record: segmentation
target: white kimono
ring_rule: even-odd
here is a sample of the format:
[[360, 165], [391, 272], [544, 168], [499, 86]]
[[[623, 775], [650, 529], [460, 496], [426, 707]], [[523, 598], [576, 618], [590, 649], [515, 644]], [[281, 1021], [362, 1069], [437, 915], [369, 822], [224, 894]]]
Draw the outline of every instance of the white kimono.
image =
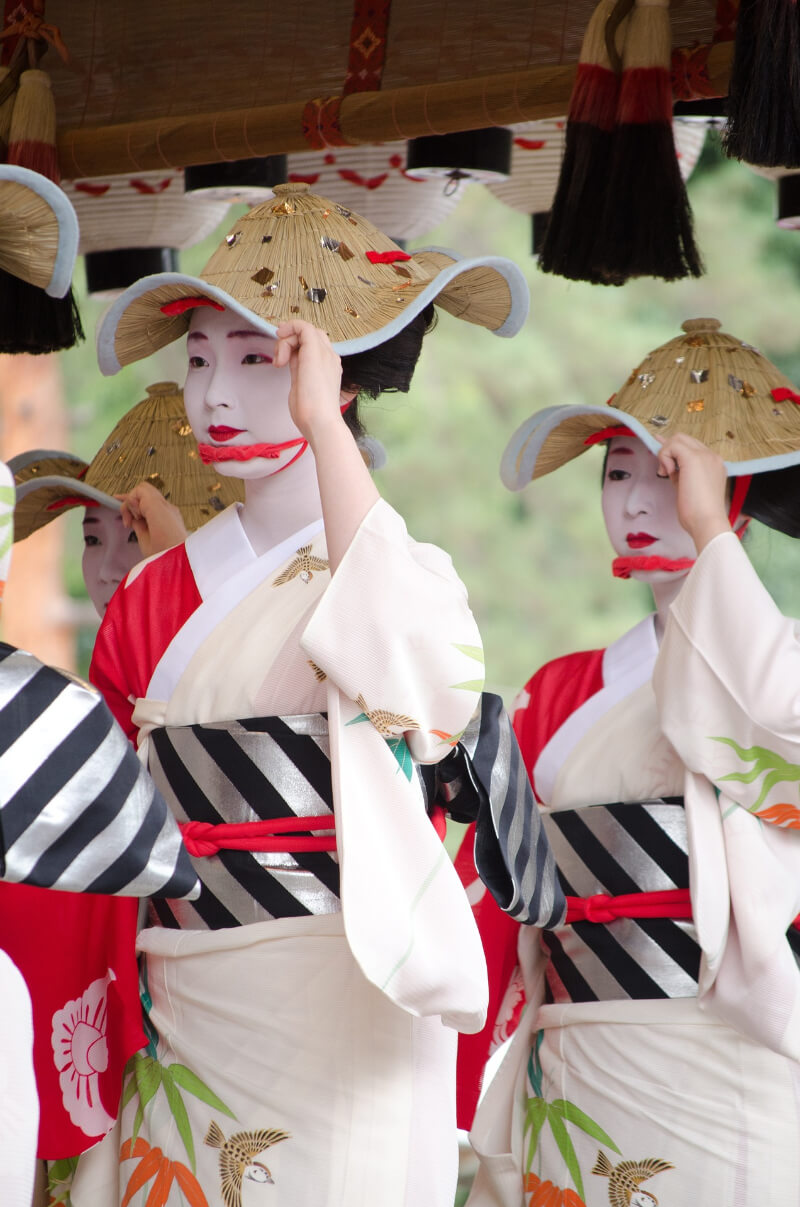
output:
[[531, 769], [567, 897], [690, 892], [693, 919], [637, 920], [630, 916], [577, 922], [552, 933], [523, 931], [520, 945], [530, 1005], [507, 1056], [479, 1111], [472, 1139], [483, 1159], [469, 1207], [603, 1206], [708, 1203], [753, 1207], [796, 1202], [800, 1193], [800, 1052], [798, 1020], [800, 972], [786, 935], [800, 909], [800, 648], [798, 625], [779, 614], [733, 534], [718, 537], [703, 551], [672, 607], [660, 652], [649, 619], [604, 652], [602, 682], [548, 739]]
[[[454, 1074], [455, 1030], [481, 1028], [487, 997], [485, 962], [466, 896], [428, 817], [410, 759], [432, 763], [447, 755], [476, 708], [483, 677], [482, 651], [463, 587], [443, 551], [411, 541], [400, 518], [381, 500], [367, 515], [333, 578], [328, 571], [321, 522], [256, 558], [233, 507], [189, 538], [185, 546], [134, 570], [112, 604], [95, 653], [101, 688], [116, 678], [116, 703], [132, 694], [144, 756], [161, 729], [188, 742], [199, 726], [274, 715], [296, 721], [326, 710], [341, 895], [292, 917], [275, 917], [221, 929], [151, 927], [140, 933], [157, 1059], [142, 1055], [126, 1090], [119, 1134], [82, 1161], [73, 1189], [74, 1207], [99, 1207], [161, 1176], [163, 1204], [182, 1204], [182, 1191], [197, 1182], [211, 1203], [285, 1203], [294, 1207], [451, 1206], [455, 1185]], [[141, 647], [151, 639], [135, 630], [136, 618], [155, 634], [164, 617], [148, 615], [168, 583], [200, 600], [175, 633], [152, 638], [160, 654], [143, 690]], [[126, 661], [139, 669], [122, 683]]]

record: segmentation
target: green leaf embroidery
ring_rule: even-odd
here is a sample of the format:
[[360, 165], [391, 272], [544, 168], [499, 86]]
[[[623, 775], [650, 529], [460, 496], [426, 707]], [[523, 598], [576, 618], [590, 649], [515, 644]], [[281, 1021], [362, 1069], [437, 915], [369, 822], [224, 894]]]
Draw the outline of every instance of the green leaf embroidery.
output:
[[547, 1119], [552, 1133], [570, 1175], [581, 1198], [585, 1199], [585, 1194], [580, 1169], [574, 1147], [561, 1117], [558, 1112], [553, 1110], [553, 1105], [549, 1104], [547, 1108]]
[[388, 745], [398, 763], [400, 770], [402, 770], [408, 780], [410, 781], [413, 773], [413, 760], [409, 748], [404, 738], [401, 734], [400, 736], [392, 737], [385, 739]]
[[169, 1066], [172, 1081], [208, 1105], [223, 1112], [231, 1118], [236, 1119], [235, 1115], [213, 1092], [198, 1076], [185, 1066], [176, 1063]]
[[369, 717], [363, 712], [354, 718], [350, 721], [346, 723], [345, 727], [346, 727], [362, 722], [369, 721]]
[[171, 1069], [176, 1066], [168, 1066], [163, 1069], [162, 1083], [174, 1120], [190, 1161], [192, 1172], [196, 1174], [196, 1161], [194, 1145], [187, 1111], [180, 1094], [173, 1082]]
[[551, 1102], [551, 1107], [567, 1122], [573, 1123], [586, 1133], [604, 1145], [611, 1148], [621, 1156], [621, 1151], [602, 1128], [583, 1111], [573, 1103], [563, 1099], [558, 1099]]
[[525, 1118], [525, 1135], [529, 1129], [531, 1133], [527, 1151], [526, 1172], [530, 1172], [540, 1133], [547, 1116], [547, 1103], [541, 1098], [530, 1098], [527, 1103]]
[[735, 781], [745, 783], [753, 783], [760, 775], [766, 774], [758, 799], [747, 810], [755, 814], [764, 802], [772, 788], [781, 783], [792, 783], [800, 781], [800, 766], [790, 763], [775, 752], [761, 746], [743, 748], [732, 738], [716, 736], [710, 739], [722, 743], [731, 747], [743, 763], [753, 762], [754, 766], [746, 772], [736, 772], [720, 777], [720, 781]]
[[139, 1101], [133, 1125], [133, 1140], [137, 1137], [143, 1121], [145, 1108], [157, 1091], [161, 1082], [161, 1067], [157, 1061], [147, 1056], [136, 1054], [133, 1059], [134, 1063], [133, 1073], [139, 1097]]
[[479, 692], [483, 690], [485, 679], [481, 678], [450, 685], [452, 689], [465, 690], [469, 690]]
[[482, 647], [473, 645], [465, 644], [453, 643], [455, 648], [469, 657], [485, 665], [485, 655]]

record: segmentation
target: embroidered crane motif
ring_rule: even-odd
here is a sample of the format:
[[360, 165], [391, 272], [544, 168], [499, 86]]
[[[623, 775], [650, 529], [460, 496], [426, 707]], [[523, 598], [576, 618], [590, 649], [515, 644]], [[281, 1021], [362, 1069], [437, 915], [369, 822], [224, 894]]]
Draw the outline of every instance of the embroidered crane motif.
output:
[[356, 696], [356, 703], [362, 710], [362, 716], [347, 724], [354, 724], [357, 720], [367, 719], [384, 738], [391, 737], [408, 730], [420, 730], [420, 724], [407, 715], [394, 713], [383, 709], [369, 710], [362, 694]]
[[269, 1168], [263, 1163], [253, 1159], [269, 1147], [283, 1140], [291, 1138], [289, 1133], [278, 1129], [263, 1129], [251, 1132], [237, 1132], [227, 1139], [218, 1124], [212, 1120], [203, 1143], [220, 1150], [219, 1163], [222, 1197], [226, 1207], [242, 1207], [243, 1184], [245, 1180], [263, 1183], [274, 1183]]
[[625, 1160], [614, 1166], [604, 1152], [599, 1151], [597, 1160], [591, 1172], [609, 1178], [609, 1201], [612, 1207], [657, 1207], [658, 1201], [656, 1197], [646, 1190], [640, 1190], [640, 1184], [657, 1173], [674, 1168], [673, 1164], [658, 1158], [648, 1158], [641, 1161]]
[[286, 568], [273, 582], [274, 587], [282, 585], [298, 577], [306, 584], [310, 582], [313, 577], [313, 572], [329, 569], [329, 562], [325, 559], [311, 555], [312, 544], [309, 544], [301, 547], [296, 551], [296, 555]]

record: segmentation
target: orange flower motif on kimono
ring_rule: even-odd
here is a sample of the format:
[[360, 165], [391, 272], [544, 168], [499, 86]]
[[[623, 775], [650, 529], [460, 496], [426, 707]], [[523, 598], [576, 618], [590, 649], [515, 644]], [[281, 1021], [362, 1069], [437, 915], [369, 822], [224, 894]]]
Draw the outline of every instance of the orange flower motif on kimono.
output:
[[65, 1107], [73, 1124], [89, 1136], [100, 1136], [109, 1131], [114, 1122], [103, 1106], [99, 1092], [99, 1075], [108, 1067], [107, 1026], [107, 992], [109, 983], [117, 978], [110, 969], [104, 977], [93, 981], [79, 998], [69, 1001], [53, 1015], [51, 1040], [55, 1065], [59, 1073], [59, 1082]]
[[575, 1191], [570, 1188], [563, 1189], [555, 1186], [551, 1181], [543, 1181], [536, 1175], [531, 1172], [524, 1176], [523, 1185], [524, 1192], [531, 1195], [527, 1202], [527, 1207], [586, 1207], [585, 1203]]
[[725, 744], [732, 748], [742, 763], [751, 763], [752, 767], [742, 772], [733, 772], [721, 777], [719, 781], [735, 781], [747, 784], [754, 783], [764, 774], [761, 790], [755, 802], [748, 806], [748, 811], [755, 814], [762, 820], [783, 828], [800, 828], [800, 804], [782, 802], [762, 807], [770, 791], [778, 785], [800, 782], [800, 766], [789, 762], [775, 752], [758, 745], [744, 749], [730, 737], [715, 737], [710, 739]]

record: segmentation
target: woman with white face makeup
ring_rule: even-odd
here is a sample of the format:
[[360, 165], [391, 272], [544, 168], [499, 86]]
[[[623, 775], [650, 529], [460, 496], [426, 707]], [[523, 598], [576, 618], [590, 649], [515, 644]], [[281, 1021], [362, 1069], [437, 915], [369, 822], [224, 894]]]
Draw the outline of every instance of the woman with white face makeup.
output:
[[[800, 509], [785, 484], [800, 473], [800, 399], [789, 381], [752, 347], [720, 331], [716, 320], [692, 320], [682, 335], [647, 355], [608, 406], [554, 406], [532, 417], [515, 433], [503, 457], [504, 484], [516, 490], [597, 444], [605, 446], [602, 507], [617, 576], [647, 582], [653, 591], [656, 611], [606, 649], [570, 654], [547, 664], [530, 679], [517, 702], [514, 725], [567, 898], [566, 920], [547, 931], [522, 928], [518, 946], [529, 1004], [502, 1068], [480, 1108], [472, 1139], [483, 1160], [469, 1207], [490, 1205], [726, 1202], [751, 1207], [793, 1199], [800, 1183], [800, 1159], [794, 1139], [800, 1125], [800, 930], [800, 801], [800, 626], [782, 616], [758, 580], [739, 540], [751, 515], [797, 536]], [[497, 846], [513, 881], [526, 865], [523, 817], [507, 818]]]
[[[504, 260], [460, 261], [440, 252], [406, 254], [363, 218], [297, 185], [282, 185], [274, 198], [238, 221], [198, 279], [172, 274], [142, 280], [116, 302], [99, 333], [100, 365], [110, 371], [186, 333], [185, 404], [204, 462], [245, 479], [245, 499], [172, 551], [133, 571], [108, 607], [91, 672], [171, 801], [204, 885], [196, 906], [156, 902], [138, 942], [147, 973], [153, 1049], [139, 1056], [125, 1093], [119, 1134], [79, 1166], [72, 1198], [76, 1207], [97, 1203], [110, 1184], [126, 1200], [142, 1182], [143, 1158], [160, 1178], [153, 1152], [209, 1202], [255, 1203], [263, 1182], [282, 1202], [329, 1207], [452, 1207], [457, 1171], [454, 1067], [456, 1030], [479, 1030], [486, 1012], [486, 967], [468, 902], [434, 827], [415, 764], [448, 765], [476, 711], [483, 675], [480, 639], [461, 584], [445, 552], [410, 538], [401, 519], [380, 497], [357, 447], [359, 399], [408, 388], [435, 301], [500, 334], [513, 334], [525, 313], [519, 270]], [[164, 1183], [163, 1203], [178, 1204], [184, 1182]]]

